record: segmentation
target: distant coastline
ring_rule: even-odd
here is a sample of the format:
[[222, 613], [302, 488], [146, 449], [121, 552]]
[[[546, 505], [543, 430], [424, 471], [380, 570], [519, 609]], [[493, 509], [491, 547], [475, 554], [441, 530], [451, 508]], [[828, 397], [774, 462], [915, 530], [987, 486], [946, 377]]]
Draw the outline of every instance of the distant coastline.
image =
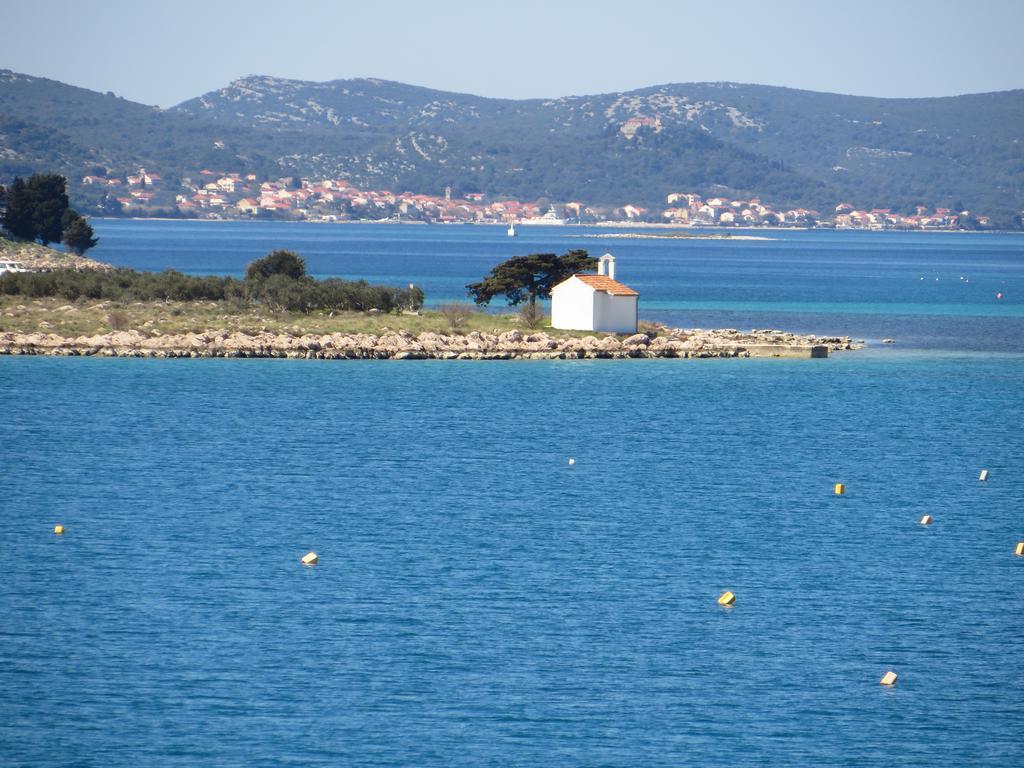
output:
[[606, 233], [586, 235], [569, 235], [570, 237], [604, 239], [654, 239], [671, 240], [675, 239], [682, 240], [722, 240], [745, 241], [770, 241], [776, 238], [752, 235], [740, 235], [729, 233], [708, 233], [676, 232], [657, 234], [647, 233], [621, 232], [619, 233]]
[[[681, 240], [690, 237], [696, 239], [775, 240], [768, 235], [776, 233], [820, 231], [827, 232], [923, 234], [1024, 235], [1024, 230], [996, 229], [975, 230], [953, 229], [897, 229], [879, 230], [811, 227], [803, 226], [745, 227], [703, 225], [696, 227], [681, 227], [677, 224], [654, 222], [607, 221], [602, 222], [548, 226], [517, 225], [520, 232], [528, 232], [584, 228], [615, 228], [644, 230], [649, 229], [677, 231]], [[180, 217], [140, 216], [90, 216], [91, 221], [185, 222], [218, 224], [263, 223], [298, 225], [305, 224], [331, 226], [371, 225], [375, 226], [390, 225], [449, 228], [472, 227], [506, 229], [506, 224], [491, 222], [430, 222], [411, 220], [386, 220], [374, 219], [333, 221], [307, 220]], [[630, 238], [631, 234], [597, 233], [590, 235], [570, 235], [574, 237], [592, 237], [599, 238], [622, 237]], [[647, 235], [646, 237], [662, 239], [665, 235]], [[766, 233], [762, 235], [737, 234], [750, 232]], [[646, 236], [637, 234], [637, 238], [641, 239]]]

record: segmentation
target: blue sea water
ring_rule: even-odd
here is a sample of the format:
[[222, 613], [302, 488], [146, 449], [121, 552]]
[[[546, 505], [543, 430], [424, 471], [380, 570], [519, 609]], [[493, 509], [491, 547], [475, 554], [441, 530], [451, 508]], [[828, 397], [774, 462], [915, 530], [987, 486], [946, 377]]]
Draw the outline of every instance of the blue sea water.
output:
[[[1015, 238], [831, 236], [791, 246], [714, 242], [678, 256], [639, 240], [612, 244], [628, 283], [650, 281], [633, 262], [689, 264], [694, 280], [650, 282], [643, 295], [663, 291], [666, 316], [690, 317], [688, 290], [739, 318], [724, 291], [732, 269], [758, 328], [778, 317], [849, 321], [891, 322], [899, 344], [820, 360], [682, 360], [458, 362], [0, 358], [0, 467], [0, 764], [18, 766], [218, 765], [533, 766], [799, 765], [902, 766], [1019, 766], [1024, 719], [1024, 560], [1012, 552], [1024, 535], [1024, 353], [987, 350], [971, 341], [979, 326], [1012, 341], [1022, 267]], [[227, 243], [236, 225], [206, 225], [216, 257], [173, 256], [174, 236], [146, 238], [120, 222], [100, 222], [101, 257], [141, 266], [232, 272], [271, 247], [292, 244], [319, 274], [361, 275], [352, 263], [378, 266], [371, 278], [403, 281], [400, 265], [420, 264], [417, 282], [454, 289], [490, 252], [449, 230], [271, 225], [258, 243]], [[899, 292], [891, 286], [928, 265], [941, 277], [926, 314], [885, 314]], [[971, 283], [1007, 283], [999, 310], [956, 293], [961, 269]], [[810, 260], [831, 250], [836, 297], [826, 292]], [[791, 291], [797, 283], [819, 293], [813, 314]], [[930, 318], [914, 346], [906, 317]], [[893, 689], [877, 683], [888, 668], [901, 676]], [[715, 604], [725, 589], [738, 595], [732, 609]], [[696, 260], [714, 263], [715, 277], [701, 277]], [[298, 562], [311, 549], [322, 559], [310, 569]]]

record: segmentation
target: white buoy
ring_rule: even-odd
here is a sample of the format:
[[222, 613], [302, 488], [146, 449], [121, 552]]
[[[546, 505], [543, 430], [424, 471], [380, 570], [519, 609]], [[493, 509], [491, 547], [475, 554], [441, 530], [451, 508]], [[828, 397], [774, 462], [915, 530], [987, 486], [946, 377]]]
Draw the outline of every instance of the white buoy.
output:
[[568, 460], [568, 465], [570, 466], [574, 466], [575, 464], [575, 459], [571, 457]]

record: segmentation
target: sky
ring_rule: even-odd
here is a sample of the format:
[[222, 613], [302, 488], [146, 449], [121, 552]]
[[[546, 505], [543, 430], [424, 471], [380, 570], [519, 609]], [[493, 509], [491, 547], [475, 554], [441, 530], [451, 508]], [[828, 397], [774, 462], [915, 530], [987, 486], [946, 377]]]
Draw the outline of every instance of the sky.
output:
[[858, 0], [854, 2], [775, 0], [604, 2], [514, 0], [506, 3], [454, 0], [439, 2], [331, 2], [308, 0], [184, 0], [157, 4], [143, 0], [0, 0], [3, 34], [0, 67], [165, 107], [193, 98], [250, 73], [317, 81], [370, 76], [445, 90], [508, 98], [554, 97], [618, 91], [671, 82], [731, 81], [880, 97], [925, 97], [1024, 88], [1024, 0]]

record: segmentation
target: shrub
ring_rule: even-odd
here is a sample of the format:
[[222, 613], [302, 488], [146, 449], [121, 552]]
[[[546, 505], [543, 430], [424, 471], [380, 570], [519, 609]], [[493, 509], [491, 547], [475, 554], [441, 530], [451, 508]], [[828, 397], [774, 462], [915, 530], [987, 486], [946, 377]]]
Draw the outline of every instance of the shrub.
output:
[[337, 279], [318, 281], [306, 276], [295, 278], [280, 272], [243, 281], [228, 277], [186, 275], [173, 269], [158, 273], [117, 269], [106, 272], [63, 270], [46, 273], [7, 273], [0, 276], [0, 294], [23, 296], [28, 298], [61, 297], [71, 301], [94, 299], [118, 301], [224, 301], [235, 307], [261, 302], [275, 310], [306, 312], [315, 309], [350, 311], [367, 311], [372, 308], [385, 312], [399, 312], [405, 309], [418, 309], [423, 305], [423, 290], [415, 286], [406, 289]]
[[396, 311], [406, 310], [417, 311], [422, 308], [426, 296], [420, 287], [410, 284], [408, 289], [398, 290], [396, 297]]
[[304, 260], [292, 251], [281, 249], [277, 249], [260, 259], [251, 262], [246, 269], [246, 280], [252, 280], [267, 279], [275, 275], [280, 275], [296, 280], [306, 276], [306, 265]]
[[536, 329], [542, 327], [546, 322], [547, 318], [546, 314], [538, 304], [528, 303], [521, 307], [518, 314], [522, 323], [531, 329]]
[[259, 300], [273, 310], [282, 311], [308, 312], [314, 303], [315, 289], [315, 282], [308, 278], [300, 280], [290, 278], [282, 274], [275, 274], [261, 282], [258, 294]]
[[454, 302], [440, 306], [440, 313], [445, 317], [451, 329], [456, 330], [463, 326], [473, 312], [472, 306], [462, 302]]
[[119, 331], [126, 330], [129, 326], [129, 320], [128, 316], [125, 312], [118, 310], [113, 310], [106, 317], [112, 331]]

